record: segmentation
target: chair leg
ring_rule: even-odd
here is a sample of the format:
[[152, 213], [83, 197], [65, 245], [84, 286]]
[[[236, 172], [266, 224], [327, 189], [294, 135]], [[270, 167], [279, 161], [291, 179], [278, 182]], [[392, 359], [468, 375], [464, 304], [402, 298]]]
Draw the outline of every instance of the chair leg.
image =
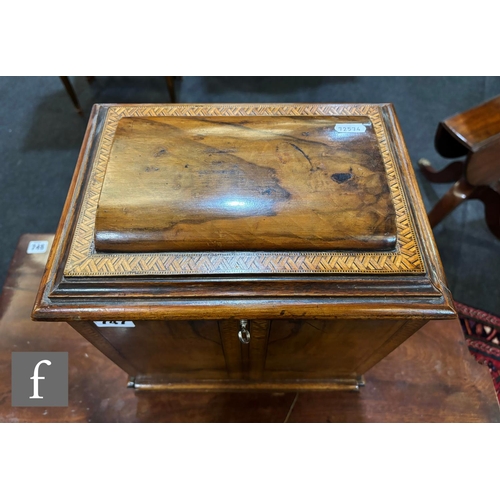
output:
[[165, 78], [170, 96], [171, 102], [174, 103], [176, 102], [176, 98], [174, 77], [170, 76], [166, 76]]
[[454, 182], [460, 179], [464, 171], [464, 161], [456, 161], [449, 164], [443, 169], [439, 171], [434, 169], [429, 161], [425, 159], [419, 159], [418, 164], [422, 173], [430, 182], [439, 183], [443, 183]]
[[83, 115], [83, 113], [79, 103], [78, 99], [69, 79], [67, 76], [60, 76], [60, 78], [77, 111], [80, 115]]
[[462, 178], [457, 181], [447, 193], [441, 198], [428, 215], [429, 220], [431, 227], [435, 227], [440, 222], [452, 211], [458, 206], [466, 200], [472, 197], [473, 194], [476, 190], [481, 189], [471, 185], [467, 182], [465, 178]]

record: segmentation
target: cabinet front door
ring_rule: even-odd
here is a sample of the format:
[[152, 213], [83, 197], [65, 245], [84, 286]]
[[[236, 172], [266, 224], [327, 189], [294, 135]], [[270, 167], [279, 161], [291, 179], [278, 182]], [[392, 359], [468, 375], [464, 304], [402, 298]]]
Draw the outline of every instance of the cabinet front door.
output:
[[295, 387], [301, 380], [308, 384], [335, 379], [352, 379], [364, 373], [410, 336], [425, 322], [418, 320], [401, 321], [383, 320], [253, 320], [246, 322], [245, 329], [239, 320], [201, 321], [135, 321], [133, 327], [100, 327], [91, 322], [73, 322], [74, 327], [132, 376], [141, 378], [145, 384], [177, 385], [180, 389], [184, 382], [188, 386], [211, 389], [226, 388], [252, 388], [274, 389], [283, 386]]
[[168, 381], [221, 380], [229, 377], [218, 321], [134, 321], [134, 327], [128, 328], [99, 328], [91, 324], [135, 370], [134, 375], [147, 376], [155, 378], [159, 377]]
[[[263, 381], [296, 380], [325, 380], [335, 378], [352, 378], [363, 374], [405, 340], [421, 326], [422, 321], [362, 320], [275, 320], [271, 321], [249, 321], [250, 341], [247, 345], [241, 343], [233, 350], [235, 370], [234, 377]], [[234, 325], [232, 339], [237, 338]]]

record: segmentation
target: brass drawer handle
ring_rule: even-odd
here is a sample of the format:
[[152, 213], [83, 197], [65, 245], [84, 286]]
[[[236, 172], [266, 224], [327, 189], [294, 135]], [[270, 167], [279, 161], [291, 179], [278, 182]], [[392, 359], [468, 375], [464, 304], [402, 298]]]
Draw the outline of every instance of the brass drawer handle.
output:
[[246, 320], [240, 320], [240, 329], [238, 333], [238, 336], [240, 340], [243, 344], [249, 344], [250, 342], [250, 333], [248, 329], [247, 330], [248, 321]]

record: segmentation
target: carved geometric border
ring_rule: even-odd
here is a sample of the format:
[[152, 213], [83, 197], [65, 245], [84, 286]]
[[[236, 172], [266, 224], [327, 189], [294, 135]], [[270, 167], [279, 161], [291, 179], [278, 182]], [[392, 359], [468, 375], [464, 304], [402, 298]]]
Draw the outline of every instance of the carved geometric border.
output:
[[[99, 146], [93, 163], [88, 186], [82, 205], [64, 272], [66, 276], [108, 276], [214, 274], [323, 273], [375, 273], [404, 274], [424, 273], [425, 269], [418, 246], [405, 195], [400, 187], [400, 178], [388, 146], [379, 107], [374, 105], [309, 105], [229, 105], [167, 105], [113, 106], [108, 108]], [[396, 215], [397, 242], [395, 251], [374, 253], [358, 252], [197, 252], [189, 253], [173, 252], [137, 254], [125, 253], [104, 254], [94, 252], [94, 229], [97, 207], [116, 128], [120, 119], [124, 117], [159, 116], [309, 116], [367, 116], [371, 121], [378, 139]]]

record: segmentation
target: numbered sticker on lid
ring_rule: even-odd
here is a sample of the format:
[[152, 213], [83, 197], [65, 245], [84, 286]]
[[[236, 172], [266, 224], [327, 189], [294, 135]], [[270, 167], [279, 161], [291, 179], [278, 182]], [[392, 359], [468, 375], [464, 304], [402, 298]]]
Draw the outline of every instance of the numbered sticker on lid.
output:
[[30, 254], [37, 254], [44, 253], [47, 251], [48, 247], [48, 241], [30, 241], [27, 248], [27, 253]]
[[99, 327], [109, 327], [128, 328], [135, 327], [135, 325], [133, 321], [123, 321], [110, 320], [106, 321], [94, 321], [94, 324]]
[[336, 132], [343, 133], [364, 133], [366, 130], [366, 126], [362, 124], [358, 123], [346, 123], [342, 124], [336, 124], [334, 128]]

